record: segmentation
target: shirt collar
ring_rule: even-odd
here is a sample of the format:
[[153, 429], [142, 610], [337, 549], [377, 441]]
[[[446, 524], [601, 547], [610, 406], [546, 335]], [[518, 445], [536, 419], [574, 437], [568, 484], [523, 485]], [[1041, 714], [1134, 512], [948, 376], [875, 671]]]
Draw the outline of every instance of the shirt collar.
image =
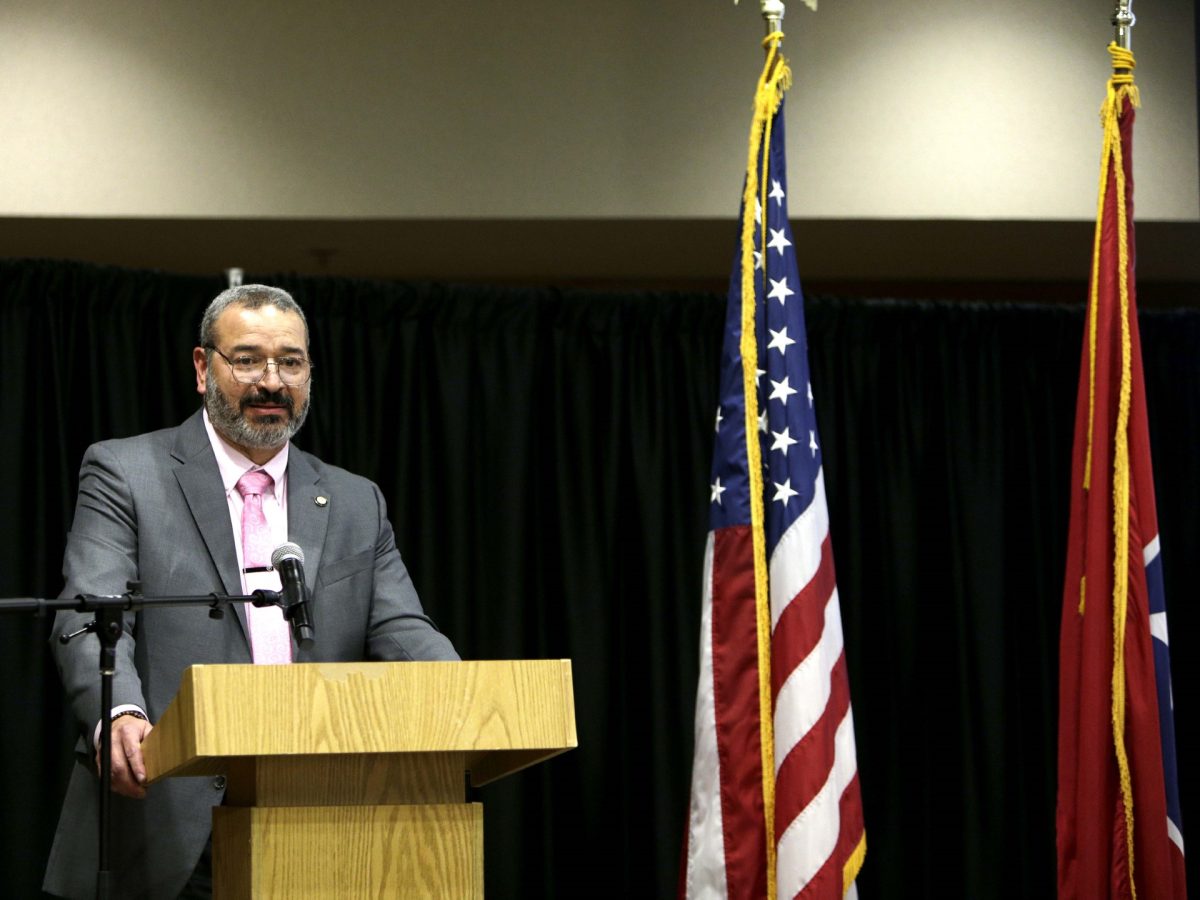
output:
[[257, 465], [223, 438], [215, 429], [210, 420], [206, 409], [203, 409], [203, 420], [220, 472], [224, 489], [227, 494], [232, 491], [243, 474], [253, 469], [262, 469], [274, 479], [274, 493], [278, 501], [281, 497], [284, 487], [284, 477], [287, 467], [290, 442], [286, 443], [268, 462], [261, 466]]

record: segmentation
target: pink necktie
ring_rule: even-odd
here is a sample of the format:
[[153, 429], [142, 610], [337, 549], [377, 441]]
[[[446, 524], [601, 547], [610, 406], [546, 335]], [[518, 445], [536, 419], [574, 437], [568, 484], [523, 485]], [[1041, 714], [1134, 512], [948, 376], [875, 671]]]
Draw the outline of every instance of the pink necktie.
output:
[[[274, 548], [269, 528], [263, 510], [263, 494], [273, 489], [274, 479], [264, 470], [247, 471], [238, 481], [236, 486], [244, 501], [242, 516], [242, 547], [244, 568], [269, 567], [271, 554]], [[289, 629], [278, 607], [256, 607], [246, 603], [245, 608], [250, 637], [253, 662], [258, 663], [291, 663], [291, 643]]]

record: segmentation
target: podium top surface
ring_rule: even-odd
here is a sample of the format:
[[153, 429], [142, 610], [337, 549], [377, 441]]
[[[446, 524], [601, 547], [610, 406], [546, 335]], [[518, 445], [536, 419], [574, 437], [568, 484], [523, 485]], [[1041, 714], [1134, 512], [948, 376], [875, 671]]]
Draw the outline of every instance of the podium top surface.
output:
[[318, 755], [459, 753], [497, 776], [577, 746], [570, 660], [519, 660], [503, 661], [352, 663], [315, 663], [280, 665], [199, 665], [186, 669], [177, 695], [144, 743], [149, 778], [221, 771], [222, 762], [233, 758]]

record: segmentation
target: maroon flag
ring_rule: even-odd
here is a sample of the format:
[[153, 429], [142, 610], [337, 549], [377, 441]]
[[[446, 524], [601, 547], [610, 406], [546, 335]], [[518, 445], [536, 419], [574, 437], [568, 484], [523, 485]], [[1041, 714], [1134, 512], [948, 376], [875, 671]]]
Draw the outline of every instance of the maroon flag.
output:
[[1059, 897], [1093, 900], [1142, 897], [1163, 900], [1186, 897], [1182, 829], [1177, 791], [1166, 618], [1135, 297], [1132, 156], [1132, 135], [1137, 93], [1132, 80], [1133, 56], [1111, 44], [1114, 70], [1103, 112], [1104, 132], [1099, 205], [1077, 406], [1071, 489], [1070, 526], [1061, 633], [1057, 827]]

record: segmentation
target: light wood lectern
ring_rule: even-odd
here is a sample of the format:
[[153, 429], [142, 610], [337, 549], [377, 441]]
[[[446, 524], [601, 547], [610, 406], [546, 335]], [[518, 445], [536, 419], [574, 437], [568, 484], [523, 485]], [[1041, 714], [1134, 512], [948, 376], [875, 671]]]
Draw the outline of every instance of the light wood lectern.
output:
[[148, 777], [223, 775], [227, 780], [225, 805], [213, 809], [214, 890], [216, 898], [483, 897], [483, 821], [481, 804], [466, 802], [466, 781], [479, 786], [577, 746], [570, 660], [503, 661], [194, 666], [185, 671], [178, 693], [143, 745]]

